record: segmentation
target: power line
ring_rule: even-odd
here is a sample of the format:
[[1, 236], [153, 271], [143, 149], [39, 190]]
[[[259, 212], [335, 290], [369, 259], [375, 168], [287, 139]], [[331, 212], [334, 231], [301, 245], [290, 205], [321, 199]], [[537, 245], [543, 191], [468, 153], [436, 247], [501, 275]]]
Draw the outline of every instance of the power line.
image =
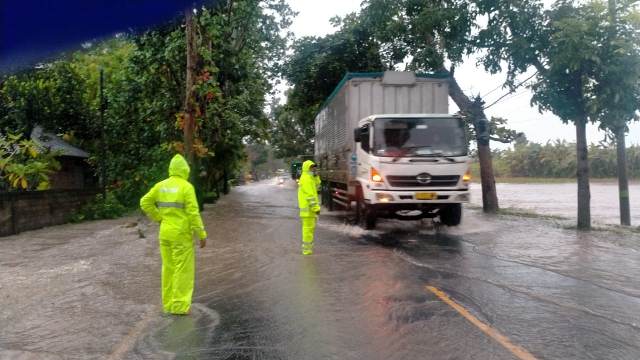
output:
[[501, 84], [499, 85], [487, 93], [481, 96], [481, 98], [485, 98], [492, 93], [501, 88], [504, 87], [504, 84]]
[[508, 92], [504, 94], [494, 102], [487, 106], [483, 107], [483, 111], [495, 105], [505, 98], [506, 97], [514, 93], [516, 89], [523, 85], [525, 83], [538, 74], [537, 70], [535, 73], [530, 76], [526, 79], [519, 83]]

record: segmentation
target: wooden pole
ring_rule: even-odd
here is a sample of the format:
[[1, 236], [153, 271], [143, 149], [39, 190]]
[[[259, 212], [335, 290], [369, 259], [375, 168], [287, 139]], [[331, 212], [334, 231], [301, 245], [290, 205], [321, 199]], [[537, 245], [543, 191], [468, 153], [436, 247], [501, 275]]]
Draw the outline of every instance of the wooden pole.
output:
[[190, 7], [186, 12], [186, 73], [186, 88], [184, 108], [185, 113], [183, 134], [184, 140], [184, 154], [189, 164], [193, 167], [193, 146], [195, 127], [195, 106], [194, 91], [197, 57], [197, 53], [195, 37], [195, 31], [193, 21], [193, 11]]

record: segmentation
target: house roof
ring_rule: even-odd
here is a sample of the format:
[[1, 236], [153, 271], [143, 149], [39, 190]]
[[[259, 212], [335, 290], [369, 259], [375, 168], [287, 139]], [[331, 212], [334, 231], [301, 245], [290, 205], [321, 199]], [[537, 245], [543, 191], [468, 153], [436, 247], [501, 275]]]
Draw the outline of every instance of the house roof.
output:
[[65, 156], [83, 158], [88, 158], [89, 154], [83, 150], [76, 147], [62, 140], [61, 138], [54, 134], [46, 132], [41, 126], [37, 125], [34, 128], [31, 134], [31, 139], [40, 147], [59, 152], [61, 156]]

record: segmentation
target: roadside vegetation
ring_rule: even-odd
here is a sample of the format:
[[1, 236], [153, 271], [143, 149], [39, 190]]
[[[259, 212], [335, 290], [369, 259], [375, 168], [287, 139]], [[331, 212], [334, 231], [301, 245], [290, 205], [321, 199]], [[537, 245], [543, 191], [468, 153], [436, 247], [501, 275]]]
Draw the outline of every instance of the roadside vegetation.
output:
[[[3, 189], [17, 191], [47, 187], [47, 173], [55, 169], [54, 160], [45, 166], [38, 160], [46, 155], [31, 155], [30, 145], [24, 141], [38, 124], [91, 154], [89, 161], [107, 192], [106, 198], [99, 197], [76, 216], [76, 220], [112, 217], [137, 206], [140, 196], [155, 182], [167, 176], [167, 166], [172, 154], [185, 151], [183, 132], [185, 124], [186, 70], [186, 42], [184, 18], [178, 20], [142, 34], [124, 33], [103, 41], [92, 41], [83, 45], [83, 49], [24, 71], [0, 79], [0, 128], [3, 134], [19, 134], [16, 140], [25, 150], [6, 160], [4, 154], [1, 165]], [[193, 30], [196, 35], [193, 74], [194, 84], [188, 102], [194, 116], [192, 178], [201, 197], [214, 198], [229, 190], [229, 184], [246, 164], [246, 144], [264, 142], [268, 137], [269, 121], [264, 109], [281, 70], [287, 44], [287, 28], [293, 13], [283, 0], [238, 0], [231, 2], [220, 2], [220, 6], [199, 8], [193, 18]], [[21, 165], [14, 165], [18, 157], [25, 160]], [[101, 69], [104, 75], [102, 89], [100, 85]]]
[[[543, 144], [528, 142], [524, 138], [516, 141], [513, 148], [502, 150], [494, 150], [492, 154], [495, 174], [497, 181], [504, 182], [563, 182], [574, 181], [577, 168], [575, 153], [575, 144], [560, 140]], [[589, 145], [589, 164], [592, 178], [596, 181], [603, 179], [615, 179], [617, 175], [617, 150], [614, 143], [601, 143]], [[640, 146], [634, 145], [626, 149], [628, 165], [629, 179], [640, 179]], [[479, 173], [477, 162], [472, 168], [474, 175]]]

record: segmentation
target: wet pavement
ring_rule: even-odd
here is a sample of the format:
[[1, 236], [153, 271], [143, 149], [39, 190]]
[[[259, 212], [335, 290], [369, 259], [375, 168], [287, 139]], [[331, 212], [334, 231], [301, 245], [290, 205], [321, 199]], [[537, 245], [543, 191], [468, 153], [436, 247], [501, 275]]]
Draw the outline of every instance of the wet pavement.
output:
[[462, 225], [456, 228], [435, 227], [429, 222], [382, 221], [376, 231], [365, 231], [351, 224], [345, 213], [323, 213], [316, 234], [316, 253], [310, 257], [299, 256], [300, 227], [295, 206], [295, 182], [281, 187], [267, 182], [239, 187], [203, 214], [210, 238], [206, 249], [197, 249], [197, 274], [192, 315], [179, 317], [160, 314], [159, 261], [155, 233], [158, 228], [134, 217], [116, 220], [55, 227], [0, 239], [0, 358], [24, 359], [386, 359], [640, 359], [640, 234], [624, 230], [577, 232], [560, 221], [502, 215], [493, 218], [467, 208]]
[[[538, 213], [564, 217], [575, 221], [577, 217], [577, 186], [575, 182], [554, 184], [550, 183], [515, 184], [509, 183], [497, 183], [496, 188], [499, 198], [501, 208], [511, 208], [532, 211]], [[591, 198], [591, 208], [592, 220], [594, 224], [620, 224], [619, 210], [618, 189], [617, 181], [594, 181], [590, 184]], [[629, 186], [631, 221], [632, 226], [640, 226], [640, 182], [631, 182]], [[482, 206], [482, 197], [480, 184], [473, 183], [471, 188], [472, 194], [472, 203], [478, 206]]]

